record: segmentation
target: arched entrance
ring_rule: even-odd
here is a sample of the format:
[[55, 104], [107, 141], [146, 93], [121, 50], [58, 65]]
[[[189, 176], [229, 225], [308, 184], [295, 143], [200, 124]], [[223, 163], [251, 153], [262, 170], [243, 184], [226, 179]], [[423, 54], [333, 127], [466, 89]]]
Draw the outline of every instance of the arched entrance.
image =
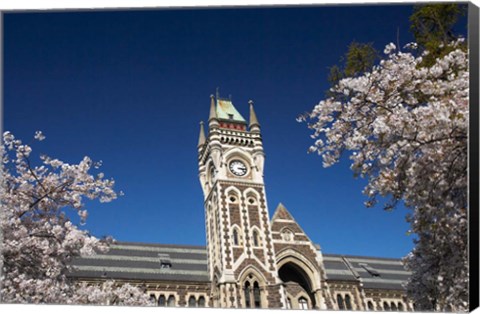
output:
[[309, 309], [316, 308], [316, 301], [312, 291], [314, 291], [311, 280], [306, 272], [300, 266], [293, 262], [287, 262], [280, 267], [278, 271], [279, 277], [284, 283], [287, 296], [287, 307], [300, 309], [304, 309], [307, 305]]

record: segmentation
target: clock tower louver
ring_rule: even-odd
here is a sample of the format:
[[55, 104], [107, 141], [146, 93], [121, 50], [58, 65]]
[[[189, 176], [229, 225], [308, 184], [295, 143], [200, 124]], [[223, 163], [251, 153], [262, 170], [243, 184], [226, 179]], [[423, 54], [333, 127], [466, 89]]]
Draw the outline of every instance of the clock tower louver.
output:
[[277, 271], [263, 177], [264, 155], [260, 127], [253, 106], [253, 102], [249, 100], [250, 110], [250, 120], [248, 124], [229, 99], [215, 98], [212, 94], [207, 137], [201, 122], [198, 148], [199, 176], [204, 195], [207, 244], [208, 268], [211, 284], [211, 294], [214, 307], [235, 308], [281, 308], [284, 293]]

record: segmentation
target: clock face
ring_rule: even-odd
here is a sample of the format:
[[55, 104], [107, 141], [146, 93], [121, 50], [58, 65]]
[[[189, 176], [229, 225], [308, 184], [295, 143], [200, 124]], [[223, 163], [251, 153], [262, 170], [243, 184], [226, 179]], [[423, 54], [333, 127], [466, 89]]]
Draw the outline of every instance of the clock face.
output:
[[247, 168], [245, 164], [242, 161], [238, 160], [234, 160], [230, 162], [229, 167], [230, 170], [234, 175], [239, 176], [244, 176], [247, 172]]

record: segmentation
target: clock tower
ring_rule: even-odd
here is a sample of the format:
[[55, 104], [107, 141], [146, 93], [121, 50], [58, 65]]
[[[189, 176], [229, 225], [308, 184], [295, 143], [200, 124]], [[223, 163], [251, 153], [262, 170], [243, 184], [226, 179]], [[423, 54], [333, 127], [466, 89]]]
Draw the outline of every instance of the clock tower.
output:
[[250, 112], [249, 124], [236, 109], [230, 99], [224, 99], [211, 95], [208, 135], [206, 137], [203, 122], [201, 123], [198, 147], [199, 177], [204, 196], [207, 243], [208, 267], [211, 282], [212, 306], [228, 308], [281, 308], [284, 292], [277, 271], [263, 176], [264, 164], [264, 155], [260, 127], [253, 106], [253, 102], [249, 100]]

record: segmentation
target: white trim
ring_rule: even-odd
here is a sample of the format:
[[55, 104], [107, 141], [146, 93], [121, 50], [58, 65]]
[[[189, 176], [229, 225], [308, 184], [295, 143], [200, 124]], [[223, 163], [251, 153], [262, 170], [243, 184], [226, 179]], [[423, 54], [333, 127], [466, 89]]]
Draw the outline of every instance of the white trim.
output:
[[[136, 261], [155, 262], [159, 263], [161, 258], [153, 257], [145, 257], [133, 256], [111, 255], [93, 255], [91, 256], [82, 256], [82, 259], [99, 260], [104, 260], [127, 261]], [[179, 259], [174, 259], [170, 258], [170, 262], [177, 264], [196, 264], [207, 265], [207, 260]]]
[[170, 252], [187, 253], [191, 253], [206, 254], [206, 249], [183, 248], [167, 247], [150, 247], [138, 245], [124, 245], [114, 244], [110, 246], [111, 249], [115, 249], [134, 250], [141, 251], [162, 252]]
[[184, 270], [164, 269], [160, 268], [156, 269], [146, 268], [117, 267], [103, 266], [86, 266], [82, 265], [80, 266], [73, 266], [78, 270], [82, 271], [105, 272], [111, 272], [134, 273], [140, 273], [161, 274], [184, 275], [191, 275], [208, 276], [207, 271]]

